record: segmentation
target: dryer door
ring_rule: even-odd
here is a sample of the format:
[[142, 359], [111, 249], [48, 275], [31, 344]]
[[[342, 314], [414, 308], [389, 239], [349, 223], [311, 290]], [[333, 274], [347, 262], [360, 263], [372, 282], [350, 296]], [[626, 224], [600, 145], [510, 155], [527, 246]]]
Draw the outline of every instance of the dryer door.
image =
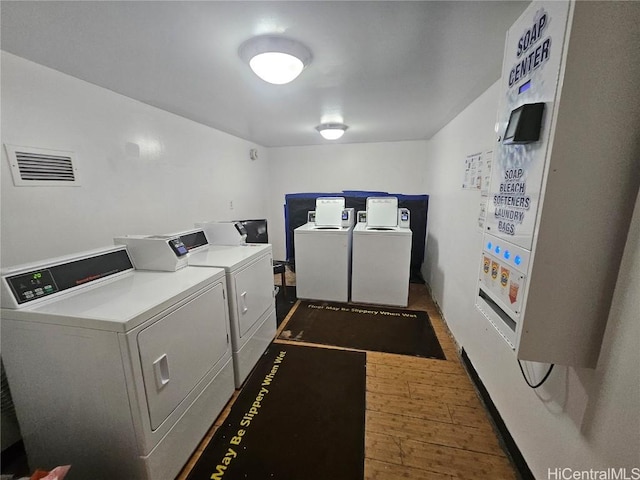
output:
[[264, 255], [264, 256], [237, 272], [234, 276], [236, 311], [238, 312], [239, 334], [241, 338], [248, 332], [255, 323], [274, 303], [274, 285], [272, 261], [271, 255]]
[[228, 348], [226, 302], [223, 296], [223, 285], [218, 283], [178, 308], [166, 314], [140, 332], [137, 337], [151, 426], [153, 430], [157, 429], [169, 415], [225, 354]]

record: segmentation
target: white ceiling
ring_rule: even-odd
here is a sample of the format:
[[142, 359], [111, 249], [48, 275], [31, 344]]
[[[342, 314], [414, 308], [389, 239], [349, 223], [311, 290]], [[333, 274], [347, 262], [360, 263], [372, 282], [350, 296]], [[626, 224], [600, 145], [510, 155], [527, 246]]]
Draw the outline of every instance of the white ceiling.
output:
[[[428, 139], [500, 77], [505, 33], [529, 2], [483, 1], [252, 1], [181, 1], [175, 2], [51, 1], [1, 1], [1, 45], [4, 50], [119, 93], [265, 146], [309, 145], [327, 143], [313, 128], [323, 121], [343, 120], [350, 128], [338, 143], [350, 143]], [[287, 85], [271, 85], [257, 79], [236, 53], [242, 41], [265, 32], [280, 34], [303, 41], [312, 51], [315, 58], [298, 79]]]

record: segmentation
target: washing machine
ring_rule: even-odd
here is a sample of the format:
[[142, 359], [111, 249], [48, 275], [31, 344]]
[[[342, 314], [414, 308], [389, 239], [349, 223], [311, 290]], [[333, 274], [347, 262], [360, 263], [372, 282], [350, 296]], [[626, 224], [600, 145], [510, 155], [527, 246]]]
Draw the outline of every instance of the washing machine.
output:
[[398, 208], [396, 197], [368, 197], [365, 212], [358, 212], [359, 221], [353, 231], [353, 248], [351, 298], [351, 302], [406, 307], [408, 302], [412, 237], [410, 226], [410, 214], [408, 209]]
[[[272, 248], [271, 244], [244, 244], [246, 233], [238, 222], [202, 222], [196, 229], [176, 233], [189, 251], [188, 264], [193, 267], [216, 267], [223, 268], [226, 276], [235, 380], [236, 389], [240, 387], [275, 336], [277, 327], [273, 270]], [[230, 245], [211, 244], [210, 241], [230, 243]]]
[[351, 277], [351, 264], [352, 234], [354, 222], [354, 209], [345, 209], [345, 199], [341, 197], [317, 197], [315, 211], [309, 216], [310, 221], [294, 230], [295, 261], [296, 273], [296, 290], [298, 298], [325, 301], [348, 302]]
[[125, 247], [117, 246], [3, 270], [1, 274], [2, 306], [2, 355], [30, 466], [47, 468], [71, 464], [67, 479], [138, 479], [151, 480], [174, 479], [233, 394], [234, 384], [224, 270], [185, 268], [172, 272], [136, 271]]

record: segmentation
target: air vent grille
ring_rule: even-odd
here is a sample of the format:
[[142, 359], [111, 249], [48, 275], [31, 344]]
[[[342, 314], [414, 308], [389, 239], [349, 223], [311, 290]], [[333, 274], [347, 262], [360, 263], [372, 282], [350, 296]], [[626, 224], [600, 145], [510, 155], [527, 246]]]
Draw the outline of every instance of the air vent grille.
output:
[[73, 152], [66, 152], [8, 145], [5, 145], [12, 172], [14, 183], [17, 186], [77, 186], [78, 182], [74, 162], [75, 156]]
[[50, 155], [34, 155], [28, 152], [17, 152], [17, 158], [18, 166], [22, 180], [33, 180], [74, 181], [75, 179], [71, 157]]

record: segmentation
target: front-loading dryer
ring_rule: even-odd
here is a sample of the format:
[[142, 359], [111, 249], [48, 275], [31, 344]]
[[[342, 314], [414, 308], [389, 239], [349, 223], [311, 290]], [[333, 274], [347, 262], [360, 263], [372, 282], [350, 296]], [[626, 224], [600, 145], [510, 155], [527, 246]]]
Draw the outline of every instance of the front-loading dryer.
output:
[[138, 479], [151, 480], [174, 479], [224, 407], [234, 391], [224, 270], [184, 268], [174, 272], [135, 271], [125, 246], [118, 246], [2, 270], [2, 355], [29, 462], [32, 467], [49, 467], [70, 463], [69, 479]]
[[[179, 237], [189, 252], [188, 260], [189, 268], [204, 267], [222, 268], [225, 272], [227, 287], [235, 381], [235, 387], [239, 389], [275, 336], [277, 327], [273, 270], [272, 248], [271, 244], [259, 244], [245, 243], [232, 222], [203, 222], [199, 228], [172, 234]], [[235, 235], [220, 235], [220, 226], [225, 223], [231, 228]], [[233, 245], [210, 244], [212, 241], [229, 242]]]

